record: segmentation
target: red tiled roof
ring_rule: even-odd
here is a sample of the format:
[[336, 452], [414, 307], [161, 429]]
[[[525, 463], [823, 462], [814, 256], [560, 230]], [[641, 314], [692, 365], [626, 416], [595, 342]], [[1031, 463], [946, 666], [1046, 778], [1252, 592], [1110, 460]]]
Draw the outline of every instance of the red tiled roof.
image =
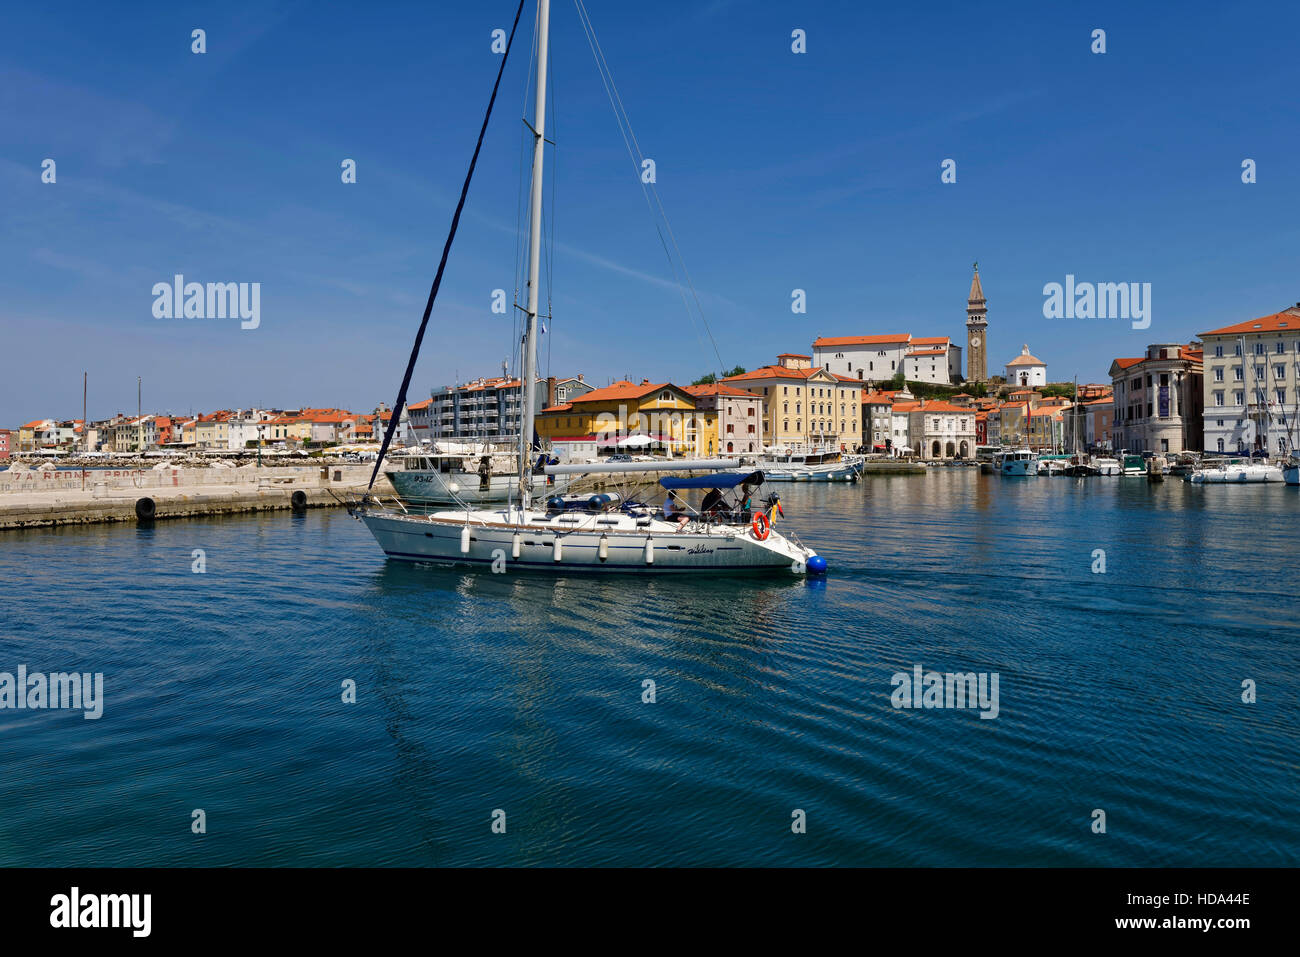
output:
[[795, 369], [781, 366], [769, 365], [739, 375], [726, 377], [723, 381], [744, 381], [752, 379], [771, 378], [799, 378], [806, 379], [825, 371], [817, 367]]
[[622, 380], [607, 387], [597, 389], [571, 399], [569, 404], [601, 402], [622, 399], [641, 398], [661, 389], [673, 389], [679, 391], [683, 391], [670, 383], [643, 383], [638, 385], [626, 380]]
[[911, 341], [910, 334], [899, 335], [895, 334], [887, 334], [885, 335], [851, 336], [839, 337], [820, 337], [813, 342], [814, 348], [821, 347], [858, 345], [880, 345], [894, 343], [907, 343]]
[[1215, 329], [1199, 335], [1220, 335], [1243, 334], [1259, 332], [1294, 331], [1300, 330], [1300, 304], [1295, 307], [1278, 313]]
[[811, 360], [811, 356], [802, 354], [787, 353], [778, 354], [777, 358], [795, 358]]

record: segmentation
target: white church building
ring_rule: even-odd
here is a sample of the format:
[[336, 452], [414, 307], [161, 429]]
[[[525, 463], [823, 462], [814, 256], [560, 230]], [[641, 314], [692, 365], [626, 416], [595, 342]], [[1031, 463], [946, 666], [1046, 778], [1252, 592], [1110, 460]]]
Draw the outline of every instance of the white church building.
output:
[[1047, 385], [1047, 367], [1044, 361], [1032, 355], [1027, 344], [1022, 347], [1022, 353], [1006, 364], [1005, 369], [1006, 384], [1018, 387], [1031, 387]]

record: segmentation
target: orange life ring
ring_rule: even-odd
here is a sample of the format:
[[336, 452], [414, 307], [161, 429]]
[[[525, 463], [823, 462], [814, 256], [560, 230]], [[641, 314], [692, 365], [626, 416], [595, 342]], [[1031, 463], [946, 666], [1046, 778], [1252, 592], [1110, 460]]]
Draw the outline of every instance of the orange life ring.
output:
[[755, 538], [760, 541], [766, 540], [770, 533], [770, 522], [765, 512], [757, 511], [753, 514], [752, 521], [752, 528]]

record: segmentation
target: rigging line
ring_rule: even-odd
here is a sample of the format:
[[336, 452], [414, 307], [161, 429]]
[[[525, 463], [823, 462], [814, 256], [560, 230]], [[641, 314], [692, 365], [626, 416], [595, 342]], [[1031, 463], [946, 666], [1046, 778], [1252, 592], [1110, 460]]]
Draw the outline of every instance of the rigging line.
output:
[[507, 44], [463, 185], [440, 260], [402, 382], [390, 418], [389, 424], [370, 479], [368, 490], [372, 489], [404, 407], [408, 389], [433, 307], [438, 293], [480, 152], [496, 99], [525, 0], [520, 0]]
[[[690, 277], [684, 257], [677, 242], [656, 184], [650, 183], [649, 190], [654, 196], [664, 223], [681, 265], [682, 271], [690, 288], [702, 321], [717, 355], [717, 349], [694, 284]], [[600, 61], [604, 66], [614, 96], [625, 119], [628, 131], [637, 154], [644, 160], [644, 153], [641, 149], [637, 140], [628, 115], [601, 47], [592, 25], [591, 38]], [[574, 0], [581, 5], [582, 0]], [[721, 357], [717, 356], [721, 366]], [[643, 188], [648, 184], [643, 183]]]
[[[638, 153], [644, 159], [637, 142], [634, 152], [635, 135], [613, 79], [612, 74], [604, 57], [582, 0], [575, 0], [580, 19], [605, 89], [638, 178], [641, 181], [641, 166], [637, 158]], [[668, 221], [666, 211], [654, 185], [647, 191], [647, 185], [643, 180], [641, 184], [652, 219], [656, 219], [654, 207], [651, 203], [649, 193], [653, 190], [660, 214], [668, 231], [685, 277], [695, 301], [701, 324], [719, 364], [720, 372], [723, 364], [717, 345], [702, 308], [698, 294], [686, 268], [684, 258]], [[680, 288], [681, 283], [677, 276], [677, 266], [668, 250], [656, 220], [656, 229], [673, 273], [674, 280]], [[694, 323], [697, 319], [685, 297], [685, 290], [680, 290], [688, 314]]]
[[[682, 298], [684, 308], [695, 327], [702, 346], [706, 344], [704, 336], [700, 334], [700, 325], [691, 309], [677, 272], [677, 264], [669, 250], [644, 181], [641, 181], [641, 167], [636, 154], [629, 139], [630, 133], [635, 140], [625, 110], [620, 112], [621, 101], [616, 104], [616, 98], [612, 90], [612, 75], [607, 76], [608, 66], [597, 52], [597, 46], [594, 42], [594, 29], [580, 0], [574, 0], [578, 7], [580, 20], [596, 63], [597, 69], [634, 169], [634, 173], [641, 185], [649, 213], [672, 273], [673, 280]], [[707, 333], [707, 322], [702, 322]], [[717, 356], [716, 343], [713, 350]], [[701, 311], [700, 322], [704, 319]]]

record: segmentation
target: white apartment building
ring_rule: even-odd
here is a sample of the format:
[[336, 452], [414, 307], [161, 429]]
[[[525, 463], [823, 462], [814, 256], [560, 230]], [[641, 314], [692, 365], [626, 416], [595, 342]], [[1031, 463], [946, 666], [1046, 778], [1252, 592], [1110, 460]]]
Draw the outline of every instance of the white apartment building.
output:
[[1204, 445], [1207, 452], [1237, 453], [1266, 449], [1270, 455], [1281, 456], [1291, 452], [1300, 436], [1297, 421], [1300, 405], [1300, 302], [1292, 307], [1275, 314], [1212, 330], [1201, 335], [1203, 345]]

